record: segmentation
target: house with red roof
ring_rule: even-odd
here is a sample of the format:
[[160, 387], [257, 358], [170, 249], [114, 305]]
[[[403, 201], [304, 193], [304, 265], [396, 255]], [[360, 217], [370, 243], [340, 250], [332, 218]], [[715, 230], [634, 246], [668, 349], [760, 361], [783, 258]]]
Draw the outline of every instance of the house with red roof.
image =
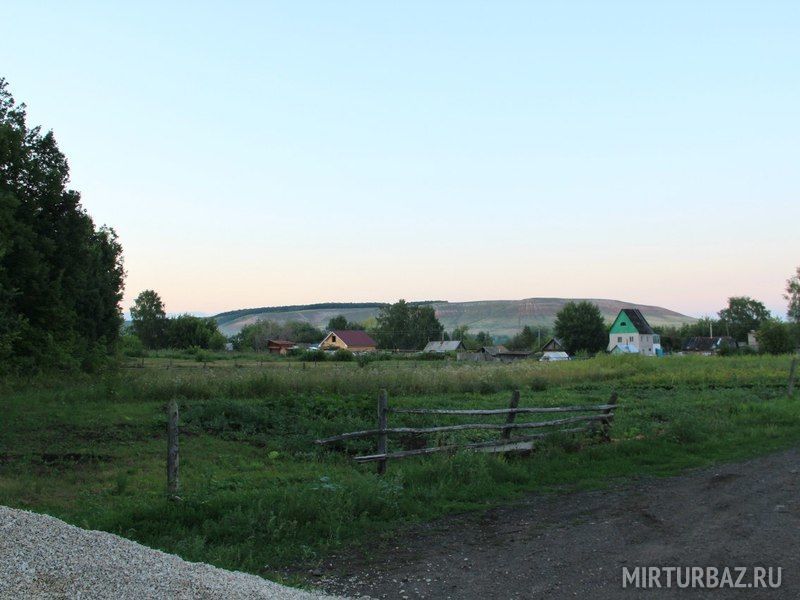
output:
[[328, 350], [345, 349], [354, 352], [370, 352], [376, 350], [376, 343], [365, 331], [357, 330], [338, 330], [329, 332], [318, 347], [323, 350]]

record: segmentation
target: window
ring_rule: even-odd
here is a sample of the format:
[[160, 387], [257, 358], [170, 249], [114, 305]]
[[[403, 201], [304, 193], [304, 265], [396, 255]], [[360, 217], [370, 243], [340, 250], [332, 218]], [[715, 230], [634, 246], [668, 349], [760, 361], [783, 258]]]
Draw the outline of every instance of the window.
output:
[[331, 340], [334, 344], [336, 341], [336, 336], [334, 335], [331, 336]]
[[621, 326], [625, 326], [628, 324], [625, 322], [621, 322], [620, 324]]
[[622, 342], [622, 336], [618, 336], [617, 340], [618, 342]]
[[629, 338], [632, 343], [634, 340], [634, 336], [630, 336], [630, 338]]

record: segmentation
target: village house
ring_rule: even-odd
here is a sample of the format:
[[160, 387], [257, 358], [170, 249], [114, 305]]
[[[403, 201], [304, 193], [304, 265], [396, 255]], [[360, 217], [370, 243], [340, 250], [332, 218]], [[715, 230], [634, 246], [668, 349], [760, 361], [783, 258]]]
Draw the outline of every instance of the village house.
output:
[[278, 354], [284, 356], [289, 353], [290, 350], [296, 347], [296, 342], [285, 340], [267, 339], [267, 351], [271, 354]]
[[647, 356], [661, 356], [663, 353], [660, 342], [660, 336], [654, 332], [642, 313], [637, 309], [621, 309], [610, 330], [607, 350], [613, 354], [628, 353], [636, 353]]
[[553, 337], [544, 344], [541, 349], [542, 355], [539, 362], [559, 361], [568, 360], [571, 358], [570, 357], [563, 343], [557, 338]]
[[452, 341], [433, 341], [429, 342], [422, 351], [424, 353], [442, 353], [464, 351], [466, 349], [462, 341], [454, 340]]
[[713, 355], [718, 353], [722, 350], [733, 350], [737, 348], [737, 344], [733, 338], [728, 336], [705, 337], [701, 336], [687, 338], [683, 344], [681, 350], [683, 354]]
[[371, 352], [376, 350], [376, 343], [365, 331], [357, 330], [337, 330], [329, 332], [319, 345], [320, 350], [328, 350], [345, 349], [354, 352]]

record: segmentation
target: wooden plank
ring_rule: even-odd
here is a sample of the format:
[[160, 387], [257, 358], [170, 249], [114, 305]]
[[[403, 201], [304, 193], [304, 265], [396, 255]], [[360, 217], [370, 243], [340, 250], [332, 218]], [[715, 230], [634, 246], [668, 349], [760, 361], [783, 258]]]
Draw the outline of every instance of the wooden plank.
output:
[[[603, 411], [603, 416], [607, 417], [603, 420], [601, 425], [603, 438], [607, 441], [611, 441], [610, 433], [611, 423], [614, 417], [613, 408]], [[617, 391], [612, 392], [612, 393], [608, 404], [616, 408], [618, 397]]]
[[[384, 431], [378, 435], [377, 454], [387, 454], [388, 439], [385, 431], [388, 426], [388, 394], [385, 389], [380, 392], [378, 400], [378, 429]], [[380, 476], [385, 473], [387, 464], [385, 459], [378, 461], [377, 472]]]
[[[501, 448], [518, 444], [531, 443], [536, 440], [540, 440], [556, 433], [578, 433], [587, 431], [587, 426], [577, 427], [578, 428], [563, 429], [552, 432], [537, 434], [515, 438], [513, 442], [501, 440], [494, 440], [486, 442], [441, 446], [382, 454], [358, 456], [354, 457], [355, 461], [360, 463], [384, 460], [399, 459], [442, 452], [451, 452], [461, 450], [492, 451], [484, 449]], [[496, 450], [502, 452], [509, 450]], [[528, 449], [526, 448], [513, 448], [517, 449]]]
[[501, 424], [479, 423], [442, 426], [425, 428], [405, 427], [366, 430], [346, 433], [317, 440], [314, 443], [323, 444], [384, 434], [425, 434], [451, 431], [476, 430], [502, 430], [506, 428], [515, 429], [525, 429], [555, 426], [586, 421], [605, 421], [609, 419], [609, 414], [613, 417], [613, 413], [597, 415], [583, 415], [545, 421], [521, 423]]
[[[514, 390], [512, 394], [509, 405], [509, 409], [513, 411], [518, 406], [520, 398], [520, 394], [519, 390]], [[501, 433], [501, 439], [505, 440], [509, 439], [512, 431], [512, 427], [505, 427]], [[508, 412], [506, 420], [506, 425], [512, 425], [516, 417], [517, 412]]]
[[455, 415], [500, 415], [512, 413], [529, 413], [533, 414], [544, 413], [579, 412], [605, 411], [610, 408], [614, 408], [614, 405], [606, 404], [599, 405], [558, 407], [529, 407], [513, 408], [491, 409], [451, 409], [391, 408], [390, 412], [398, 414], [432, 414]]
[[170, 401], [168, 408], [168, 443], [167, 466], [167, 491], [169, 495], [174, 497], [178, 494], [180, 486], [179, 483], [179, 420], [178, 403], [174, 399]]

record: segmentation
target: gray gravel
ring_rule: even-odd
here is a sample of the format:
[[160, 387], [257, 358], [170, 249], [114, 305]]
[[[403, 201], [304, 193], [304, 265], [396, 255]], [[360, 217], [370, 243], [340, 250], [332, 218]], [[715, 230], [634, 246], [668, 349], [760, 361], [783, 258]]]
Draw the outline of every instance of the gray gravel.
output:
[[207, 564], [187, 562], [177, 556], [154, 550], [118, 536], [103, 532], [84, 530], [48, 516], [0, 506], [0, 598], [20, 600], [24, 598], [115, 599], [258, 599], [295, 600], [330, 599], [335, 597], [311, 593], [283, 586], [253, 575], [223, 570]]

